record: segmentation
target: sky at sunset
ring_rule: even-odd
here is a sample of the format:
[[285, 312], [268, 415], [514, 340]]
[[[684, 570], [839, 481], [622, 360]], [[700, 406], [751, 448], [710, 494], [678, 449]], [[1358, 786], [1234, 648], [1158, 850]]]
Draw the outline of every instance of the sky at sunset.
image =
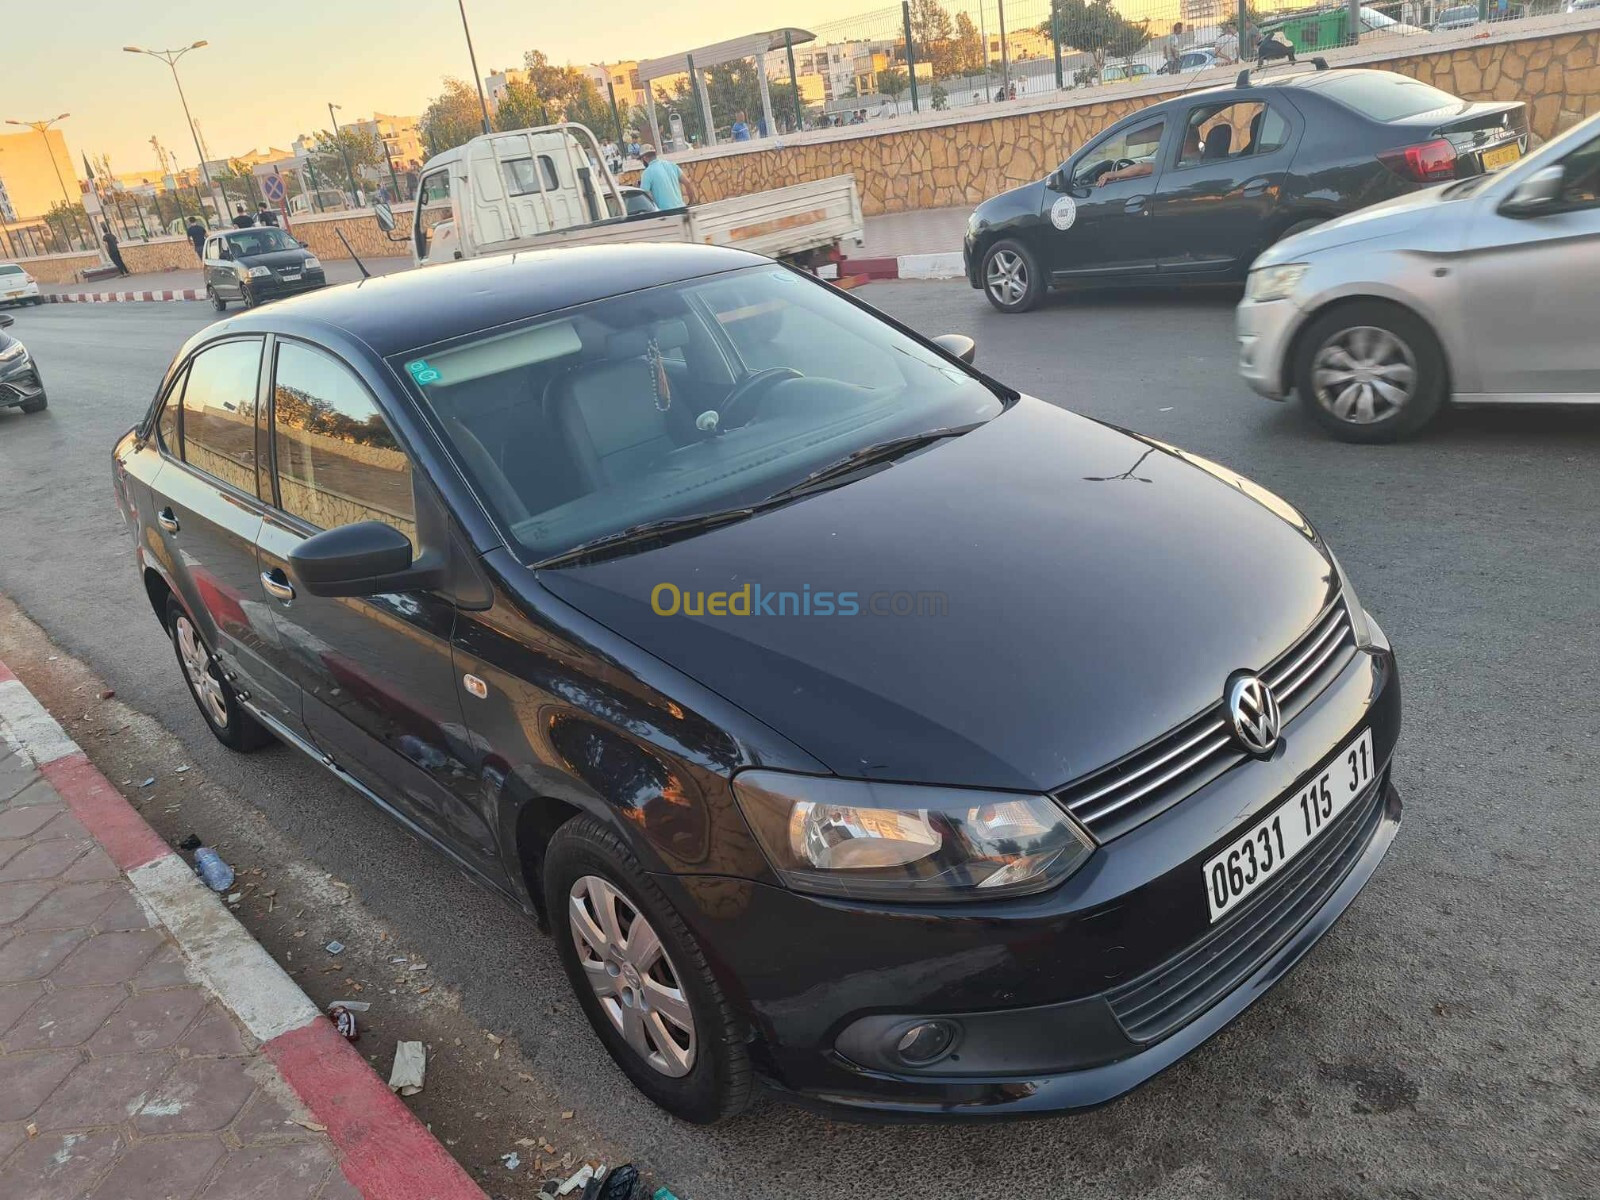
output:
[[[0, 75], [0, 119], [35, 120], [71, 112], [63, 126], [76, 161], [85, 153], [109, 153], [117, 173], [155, 166], [152, 133], [186, 166], [196, 157], [170, 73], [164, 63], [121, 52], [127, 43], [161, 50], [205, 39], [211, 44], [184, 57], [181, 67], [184, 88], [213, 158], [274, 144], [286, 149], [296, 134], [328, 127], [327, 102], [342, 104], [341, 119], [381, 112], [418, 115], [445, 75], [471, 76], [456, 0], [271, 0], [261, 3], [201, 4], [183, 0], [4, 0], [5, 69]], [[525, 49], [542, 48], [554, 61], [579, 63], [656, 56], [784, 24], [810, 26], [882, 7], [873, 0], [798, 0], [792, 12], [778, 5], [701, 0], [686, 4], [617, 0], [602, 4], [534, 4], [524, 0], [467, 0], [481, 70], [519, 65]]]

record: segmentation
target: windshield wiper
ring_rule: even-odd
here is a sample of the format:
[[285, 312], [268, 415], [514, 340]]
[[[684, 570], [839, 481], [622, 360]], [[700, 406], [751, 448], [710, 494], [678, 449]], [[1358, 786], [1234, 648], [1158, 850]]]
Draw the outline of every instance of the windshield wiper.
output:
[[753, 506], [661, 519], [642, 523], [592, 539], [533, 564], [534, 570], [567, 565], [604, 556], [607, 552], [644, 543], [668, 540], [678, 535], [695, 533], [745, 519], [759, 510]]
[[835, 486], [863, 468], [884, 463], [939, 440], [964, 435], [986, 422], [975, 422], [967, 425], [939, 428], [869, 444], [834, 462], [812, 472], [796, 483], [773, 494], [765, 503], [797, 497], [828, 486]]

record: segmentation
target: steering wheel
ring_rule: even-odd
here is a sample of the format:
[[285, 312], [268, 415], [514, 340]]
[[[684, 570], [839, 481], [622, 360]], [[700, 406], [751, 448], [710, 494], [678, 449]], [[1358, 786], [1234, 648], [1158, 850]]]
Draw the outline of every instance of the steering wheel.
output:
[[720, 408], [724, 426], [731, 427], [740, 424], [732, 419], [739, 406], [748, 404], [753, 396], [780, 380], [803, 378], [803, 373], [791, 367], [774, 367], [755, 372], [739, 383], [723, 401]]
[[1120, 170], [1126, 167], [1136, 165], [1136, 161], [1128, 158], [1116, 159], [1113, 165], [1113, 170]]

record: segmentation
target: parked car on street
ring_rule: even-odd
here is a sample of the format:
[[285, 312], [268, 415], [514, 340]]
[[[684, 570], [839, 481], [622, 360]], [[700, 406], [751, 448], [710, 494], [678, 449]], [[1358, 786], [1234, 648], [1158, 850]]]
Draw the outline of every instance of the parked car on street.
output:
[[205, 244], [203, 255], [207, 296], [218, 311], [224, 311], [230, 301], [238, 300], [248, 307], [327, 286], [326, 273], [319, 259], [289, 233], [281, 228], [258, 226], [210, 234]]
[[0, 410], [14, 407], [25, 413], [37, 413], [47, 408], [48, 401], [37, 364], [21, 340], [3, 331], [15, 324], [13, 317], [0, 313]]
[[1391, 441], [1422, 429], [1445, 404], [1600, 404], [1600, 350], [1595, 314], [1600, 311], [1600, 117], [1591, 117], [1506, 171], [1438, 186], [1328, 223], [1274, 246], [1255, 263], [1236, 319], [1241, 372], [1255, 391], [1276, 400], [1297, 392], [1304, 409], [1334, 437], [1359, 442]]
[[1480, 19], [1478, 4], [1473, 3], [1446, 8], [1440, 11], [1432, 29], [1437, 32], [1466, 28], [1478, 24]]
[[1132, 82], [1155, 75], [1155, 70], [1149, 63], [1135, 62], [1117, 64], [1108, 64], [1102, 68], [1100, 75], [1101, 84]]
[[1224, 61], [1215, 46], [1206, 46], [1191, 49], [1183, 53], [1178, 61], [1179, 73], [1185, 74], [1196, 71], [1209, 69], [1219, 65], [1224, 65]]
[[1250, 263], [1271, 243], [1334, 217], [1438, 181], [1478, 175], [1518, 160], [1527, 146], [1527, 116], [1522, 102], [1470, 102], [1391, 71], [1308, 69], [1253, 78], [1244, 70], [1235, 85], [1198, 91], [1158, 102], [1114, 124], [1045, 178], [984, 201], [969, 219], [964, 245], [967, 278], [1002, 312], [1021, 312], [1035, 307], [1052, 287], [1158, 284], [1167, 287], [1243, 280]]
[[1569, 0], [1564, 11], [1568, 13], [1573, 13], [1600, 8], [1600, 0]]
[[42, 305], [44, 301], [37, 281], [20, 264], [0, 262], [0, 307], [15, 305]]
[[743, 1108], [755, 1079], [837, 1113], [932, 1117], [1025, 1114], [1099, 1104], [1147, 1080], [1223, 1028], [1313, 946], [1372, 875], [1398, 828], [1401, 804], [1388, 776], [1402, 712], [1394, 656], [1322, 540], [1295, 507], [1222, 466], [1019, 394], [973, 369], [970, 338], [925, 339], [805, 273], [744, 252], [695, 245], [628, 245], [518, 254], [372, 279], [213, 323], [181, 348], [144, 420], [115, 446], [113, 478], [145, 587], [203, 717], [222, 744], [242, 751], [276, 738], [300, 749], [548, 926], [581, 1006], [616, 1063], [647, 1096], [683, 1119], [708, 1122]]

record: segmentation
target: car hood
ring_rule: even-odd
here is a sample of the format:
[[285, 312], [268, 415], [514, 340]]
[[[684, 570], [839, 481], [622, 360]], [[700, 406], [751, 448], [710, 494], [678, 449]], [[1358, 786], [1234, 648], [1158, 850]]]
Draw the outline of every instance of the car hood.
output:
[[1457, 202], [1442, 198], [1442, 193], [1458, 181], [1451, 181], [1383, 201], [1322, 223], [1273, 245], [1256, 260], [1255, 267], [1295, 261], [1309, 255], [1339, 248], [1351, 244], [1405, 233], [1413, 229], [1440, 219], [1440, 206]]
[[276, 270], [286, 267], [291, 267], [302, 264], [313, 255], [303, 247], [289, 250], [276, 251], [236, 257], [234, 261], [250, 266], [266, 266]]
[[1035, 181], [1001, 193], [978, 204], [969, 222], [970, 227], [977, 229], [1000, 224], [1025, 216], [1038, 216], [1044, 185], [1043, 181]]
[[[1201, 459], [1026, 398], [991, 423], [854, 482], [739, 523], [623, 558], [538, 573], [540, 582], [578, 609], [734, 702], [843, 776], [1034, 790], [1050, 788], [1113, 760], [1219, 701], [1231, 671], [1264, 666], [1307, 629], [1337, 588], [1336, 573], [1305, 518], [1267, 491]], [[793, 594], [813, 615], [776, 615], [788, 602], [771, 600], [774, 616], [659, 615], [673, 606], [669, 583], [687, 598], [699, 593]], [[820, 615], [828, 592], [838, 613], [852, 592], [859, 615]]]

